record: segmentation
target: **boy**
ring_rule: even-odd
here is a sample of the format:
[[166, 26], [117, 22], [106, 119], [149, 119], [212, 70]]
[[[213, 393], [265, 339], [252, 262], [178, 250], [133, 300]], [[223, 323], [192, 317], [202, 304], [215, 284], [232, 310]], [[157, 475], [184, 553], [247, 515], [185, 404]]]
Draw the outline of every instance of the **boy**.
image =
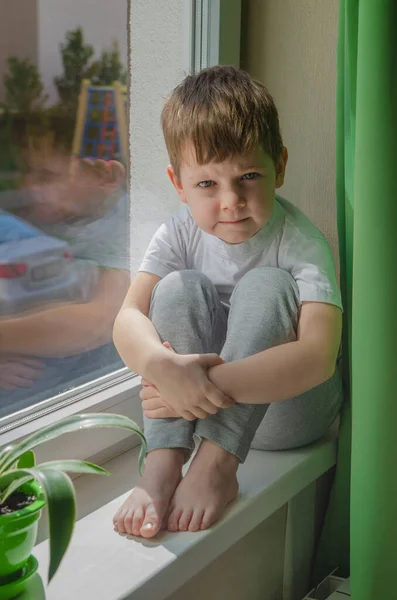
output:
[[[173, 92], [163, 108], [162, 125], [171, 164], [167, 172], [184, 206], [181, 212], [162, 225], [154, 236], [114, 325], [114, 342], [125, 363], [144, 378], [143, 403], [148, 451], [144, 476], [114, 517], [114, 526], [119, 532], [153, 538], [163, 524], [171, 531], [197, 531], [213, 524], [238, 493], [236, 471], [251, 447], [273, 450], [297, 447], [321, 438], [339, 411], [342, 399], [340, 378], [336, 366], [341, 334], [341, 303], [331, 251], [321, 232], [294, 206], [274, 193], [283, 183], [288, 155], [281, 138], [276, 107], [265, 87], [241, 70], [218, 65], [186, 78]], [[185, 477], [181, 477], [181, 467], [195, 446], [193, 436], [202, 441]]]

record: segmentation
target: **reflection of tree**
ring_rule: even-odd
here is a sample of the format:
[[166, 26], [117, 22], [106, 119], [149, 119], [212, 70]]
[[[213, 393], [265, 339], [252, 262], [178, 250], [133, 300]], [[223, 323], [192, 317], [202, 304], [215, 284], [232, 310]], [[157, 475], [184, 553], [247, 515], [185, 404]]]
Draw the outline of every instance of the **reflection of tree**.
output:
[[92, 79], [93, 85], [111, 85], [116, 81], [120, 81], [124, 86], [127, 82], [127, 71], [124, 67], [121, 61], [119, 47], [117, 41], [114, 41], [110, 50], [103, 50], [99, 60], [95, 63], [97, 66], [97, 70], [96, 74]]
[[[12, 55], [8, 60], [8, 72], [4, 75], [5, 103], [1, 106], [4, 110], [0, 120], [0, 169], [1, 175], [0, 190], [18, 187], [19, 173], [25, 169], [25, 163], [22, 148], [29, 145], [29, 140], [42, 136], [46, 131], [47, 145], [51, 136], [51, 126], [45, 106], [48, 97], [44, 92], [44, 88], [38, 68], [28, 59], [21, 59]], [[15, 177], [7, 176], [7, 173], [15, 172]]]
[[[66, 33], [65, 40], [60, 46], [64, 74], [54, 79], [59, 95], [60, 102], [54, 106], [46, 107], [47, 96], [37, 67], [28, 59], [21, 59], [13, 56], [8, 58], [8, 72], [4, 77], [4, 84], [6, 92], [6, 104], [0, 105], [0, 190], [19, 187], [19, 176], [29, 170], [32, 156], [48, 157], [57, 152], [70, 153], [75, 125], [77, 105], [83, 79], [90, 79], [94, 85], [112, 85], [115, 80], [125, 84], [127, 79], [127, 72], [121, 61], [118, 43], [114, 41], [110, 49], [103, 50], [98, 60], [94, 60], [94, 48], [85, 42], [84, 33], [81, 27]], [[15, 178], [10, 176], [15, 171]], [[2, 114], [1, 108], [5, 109]]]
[[4, 190], [13, 189], [18, 187], [18, 154], [17, 150], [12, 143], [11, 119], [3, 117], [0, 121], [0, 193]]
[[83, 30], [79, 27], [66, 33], [66, 42], [60, 46], [64, 71], [63, 75], [54, 79], [59, 94], [61, 105], [70, 110], [76, 111], [81, 85], [83, 79], [89, 79], [95, 85], [112, 85], [115, 80], [125, 84], [127, 80], [127, 71], [121, 62], [118, 44], [115, 40], [109, 50], [103, 50], [98, 60], [90, 62], [94, 55], [94, 48], [90, 45], [85, 43]]
[[63, 75], [59, 77], [55, 77], [54, 81], [57, 88], [61, 103], [67, 109], [75, 111], [77, 107], [78, 97], [83, 79], [92, 79], [95, 75], [98, 68], [96, 63], [89, 64], [94, 54], [94, 49], [90, 44], [85, 44], [83, 31], [79, 26], [77, 29], [66, 33], [66, 42], [60, 46], [63, 67], [64, 71]]
[[4, 75], [4, 85], [6, 93], [6, 109], [21, 112], [30, 112], [42, 110], [48, 97], [44, 92], [44, 86], [41, 80], [40, 74], [36, 66], [28, 59], [21, 59], [15, 56], [8, 57], [8, 66], [9, 72]]

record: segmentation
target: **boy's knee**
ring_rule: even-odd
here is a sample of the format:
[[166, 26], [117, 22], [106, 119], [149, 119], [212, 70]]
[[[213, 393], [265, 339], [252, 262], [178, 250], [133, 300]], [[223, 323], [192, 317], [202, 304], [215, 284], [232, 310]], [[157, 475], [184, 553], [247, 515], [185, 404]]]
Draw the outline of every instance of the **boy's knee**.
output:
[[198, 271], [192, 270], [183, 270], [170, 273], [159, 281], [153, 290], [152, 299], [161, 297], [167, 300], [175, 299], [175, 297], [183, 297], [187, 299], [190, 297], [195, 298], [198, 289], [211, 289], [214, 287], [210, 279]]
[[270, 299], [272, 297], [279, 299], [286, 298], [292, 299], [299, 305], [299, 292], [297, 284], [289, 272], [280, 268], [270, 267], [259, 267], [251, 270], [242, 277], [236, 286], [235, 291], [239, 290], [243, 290], [250, 294], [258, 294], [258, 297]]
[[295, 281], [288, 272], [275, 268], [255, 268], [248, 272], [239, 282], [233, 291], [229, 316], [229, 325], [227, 341], [221, 355], [226, 361], [235, 360], [249, 356], [270, 348], [296, 339], [296, 333], [299, 311], [299, 292]]

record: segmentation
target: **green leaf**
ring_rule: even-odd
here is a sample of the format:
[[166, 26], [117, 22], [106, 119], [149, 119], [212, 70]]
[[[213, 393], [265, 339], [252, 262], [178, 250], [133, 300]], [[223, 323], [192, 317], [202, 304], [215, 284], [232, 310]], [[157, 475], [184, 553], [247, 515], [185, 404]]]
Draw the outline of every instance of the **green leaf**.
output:
[[48, 582], [50, 582], [57, 570], [70, 542], [74, 526], [76, 514], [75, 493], [72, 481], [66, 473], [52, 468], [46, 469], [42, 469], [34, 468], [34, 472], [42, 487], [46, 497], [48, 509], [49, 528], [50, 562], [48, 576]]
[[98, 475], [110, 475], [109, 471], [101, 467], [86, 461], [78, 460], [57, 460], [55, 461], [51, 461], [39, 464], [37, 468], [44, 469], [51, 468], [66, 472], [75, 473], [100, 474]]
[[139, 469], [142, 473], [142, 466], [146, 452], [146, 441], [143, 433], [141, 429], [135, 422], [128, 418], [120, 415], [105, 413], [92, 413], [90, 414], [74, 415], [61, 420], [42, 429], [29, 436], [17, 444], [11, 444], [4, 448], [0, 452], [0, 474], [7, 470], [22, 455], [26, 452], [43, 443], [66, 433], [73, 432], [80, 429], [104, 427], [114, 427], [126, 429], [137, 434], [141, 439], [141, 449], [139, 457]]
[[76, 516], [75, 495], [73, 484], [68, 475], [59, 470], [51, 469], [43, 469], [40, 473], [39, 480], [44, 490], [47, 500], [49, 524], [50, 562], [48, 576], [48, 583], [53, 578], [66, 551], [72, 535]]
[[35, 459], [35, 455], [33, 451], [29, 450], [28, 450], [18, 459], [16, 467], [19, 468], [30, 468], [34, 467], [36, 463]]
[[[4, 462], [9, 454], [16, 445], [10, 444], [0, 449], [0, 475], [3, 471], [3, 469], [1, 467], [1, 466]], [[13, 461], [16, 462], [16, 461], [17, 460]]]
[[18, 473], [18, 471], [10, 471], [5, 475], [0, 478], [0, 490], [3, 490], [0, 497], [0, 504], [3, 504], [11, 494], [23, 485], [27, 483], [33, 479], [33, 477], [29, 475], [17, 474], [13, 477], [14, 473]]

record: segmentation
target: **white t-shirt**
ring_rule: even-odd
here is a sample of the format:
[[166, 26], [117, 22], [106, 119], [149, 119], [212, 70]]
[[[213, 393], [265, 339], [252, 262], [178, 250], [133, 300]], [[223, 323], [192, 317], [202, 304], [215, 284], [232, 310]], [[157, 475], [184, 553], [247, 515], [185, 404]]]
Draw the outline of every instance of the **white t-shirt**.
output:
[[[127, 194], [121, 191], [113, 193], [120, 197], [105, 214], [97, 218], [83, 217], [71, 222], [61, 222], [47, 225], [39, 224], [38, 228], [50, 235], [68, 242], [74, 257], [80, 259], [91, 262], [99, 267], [129, 270], [129, 222], [128, 207], [129, 199]], [[47, 194], [52, 192], [49, 185]]]
[[290, 273], [297, 283], [300, 294], [300, 301], [318, 301], [342, 307], [332, 252], [326, 239], [302, 211], [280, 196], [276, 196], [273, 214], [264, 227], [248, 240], [239, 244], [229, 244], [203, 231], [195, 224], [188, 207], [184, 205], [179, 213], [170, 217], [156, 232], [149, 245], [139, 270], [157, 275], [162, 278], [173, 271], [193, 269], [205, 274], [214, 284], [223, 302], [228, 304], [234, 288], [242, 276], [254, 268], [266, 266], [283, 269]]

